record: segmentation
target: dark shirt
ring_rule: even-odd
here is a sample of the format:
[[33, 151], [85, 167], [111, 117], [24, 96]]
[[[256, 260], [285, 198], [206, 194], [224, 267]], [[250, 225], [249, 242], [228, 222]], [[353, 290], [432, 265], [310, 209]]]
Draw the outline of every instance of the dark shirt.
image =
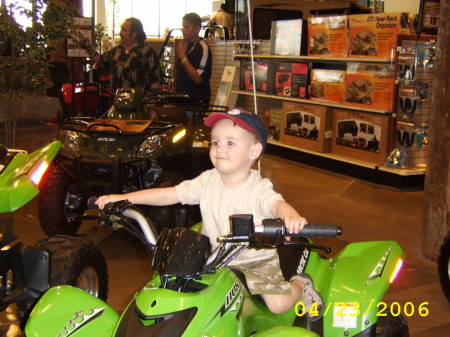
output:
[[149, 92], [152, 84], [160, 81], [160, 74], [159, 57], [152, 47], [146, 44], [143, 44], [131, 49], [127, 55], [124, 45], [120, 45], [115, 47], [101, 55], [99, 66], [105, 68], [109, 68], [112, 79], [112, 89], [114, 93], [118, 88], [127, 87], [135, 88], [139, 90], [143, 93]]
[[212, 56], [211, 51], [204, 40], [200, 39], [196, 41], [189, 43], [187, 47], [187, 57], [190, 63], [197, 71], [203, 80], [200, 84], [196, 84], [187, 74], [179, 58], [177, 61], [177, 65], [176, 92], [184, 92], [202, 99], [204, 104], [208, 105], [209, 103], [211, 94], [210, 83], [212, 64]]

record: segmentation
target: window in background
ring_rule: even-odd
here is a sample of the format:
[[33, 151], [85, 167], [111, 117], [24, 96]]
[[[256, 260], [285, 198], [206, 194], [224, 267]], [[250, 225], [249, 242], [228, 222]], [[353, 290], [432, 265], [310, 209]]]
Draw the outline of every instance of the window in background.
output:
[[[131, 17], [135, 17], [142, 21], [147, 36], [154, 37], [161, 37], [164, 33], [166, 27], [170, 29], [181, 28], [182, 17], [189, 12], [195, 12], [207, 20], [211, 14], [212, 0], [198, 0], [194, 1], [190, 0], [120, 0], [106, 0], [105, 4], [108, 9], [112, 8], [112, 16], [107, 10], [107, 21], [106, 25], [113, 27], [113, 31], [109, 30], [111, 35], [115, 37], [119, 37], [120, 27], [125, 19]], [[91, 0], [83, 0], [85, 17], [89, 15], [85, 11], [87, 7], [84, 3], [91, 3]]]
[[82, 6], [83, 16], [86, 17], [92, 17], [92, 4], [93, 0], [82, 0]]
[[[32, 6], [32, 5], [29, 1], [7, 0], [5, 0], [5, 4], [9, 9], [17, 23], [23, 27], [30, 27], [32, 23], [32, 20], [25, 14], [21, 13], [21, 11], [26, 10], [31, 10]], [[43, 10], [45, 9], [45, 5], [44, 4]]]

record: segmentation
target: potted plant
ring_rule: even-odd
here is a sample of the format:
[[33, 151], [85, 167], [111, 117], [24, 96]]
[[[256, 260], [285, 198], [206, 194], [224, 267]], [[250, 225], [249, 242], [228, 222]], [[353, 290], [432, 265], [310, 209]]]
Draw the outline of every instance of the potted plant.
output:
[[[7, 147], [15, 147], [15, 134], [17, 122], [21, 112], [25, 95], [35, 95], [44, 89], [48, 83], [48, 69], [49, 65], [47, 61], [51, 52], [55, 50], [54, 45], [69, 38], [77, 38], [73, 17], [79, 16], [79, 11], [66, 0], [26, 0], [16, 1], [8, 6], [2, 1], [0, 7], [0, 119], [4, 124], [4, 139]], [[22, 14], [30, 19], [31, 25], [27, 27], [20, 25], [14, 18], [14, 14]]]

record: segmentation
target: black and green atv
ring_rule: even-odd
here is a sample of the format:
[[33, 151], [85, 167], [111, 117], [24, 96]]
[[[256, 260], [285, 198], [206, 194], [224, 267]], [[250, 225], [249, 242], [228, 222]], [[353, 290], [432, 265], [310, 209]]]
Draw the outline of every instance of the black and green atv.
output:
[[[212, 167], [208, 154], [209, 142], [209, 132], [203, 124], [203, 118], [208, 112], [187, 95], [165, 94], [143, 98], [139, 92], [131, 88], [122, 88], [117, 91], [113, 105], [102, 117], [71, 117], [62, 122], [60, 126], [59, 137], [62, 143], [61, 151], [53, 162], [42, 182], [38, 209], [41, 227], [47, 235], [66, 234], [74, 235], [82, 224], [76, 217], [82, 215], [87, 207], [87, 201], [90, 196], [117, 193], [123, 193], [150, 188], [174, 186], [185, 179], [193, 178], [204, 170]], [[148, 207], [145, 212], [157, 227], [164, 226], [178, 227], [187, 225], [191, 219], [192, 209], [178, 205], [165, 207]]]

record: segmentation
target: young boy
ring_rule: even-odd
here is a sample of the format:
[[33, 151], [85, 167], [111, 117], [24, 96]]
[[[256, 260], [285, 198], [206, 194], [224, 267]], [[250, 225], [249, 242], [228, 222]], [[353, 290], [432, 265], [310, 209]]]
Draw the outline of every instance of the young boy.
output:
[[[215, 169], [206, 171], [193, 180], [185, 181], [174, 187], [144, 190], [121, 195], [101, 196], [96, 203], [101, 209], [108, 203], [126, 199], [135, 204], [143, 204], [161, 206], [179, 203], [186, 204], [199, 204], [202, 216], [202, 233], [210, 237], [213, 250], [219, 245], [214, 239], [230, 233], [230, 216], [234, 214], [253, 214], [255, 224], [259, 225], [264, 218], [282, 218], [290, 233], [296, 233], [306, 224], [306, 220], [277, 193], [273, 189], [271, 181], [261, 177], [258, 171], [251, 169], [264, 151], [267, 143], [267, 131], [262, 121], [257, 115], [241, 109], [235, 109], [224, 113], [214, 113], [205, 120], [205, 125], [212, 127], [210, 157]], [[247, 249], [230, 263], [231, 267], [241, 270], [245, 275], [251, 294], [261, 294], [268, 308], [274, 313], [280, 314], [289, 310], [299, 301], [304, 303], [309, 317], [313, 320], [319, 319], [321, 315], [312, 315], [309, 311], [313, 303], [317, 303], [320, 313], [324, 301], [314, 288], [312, 280], [306, 274], [296, 275], [288, 282], [283, 278], [279, 264], [279, 258], [276, 250], [263, 250]]]

